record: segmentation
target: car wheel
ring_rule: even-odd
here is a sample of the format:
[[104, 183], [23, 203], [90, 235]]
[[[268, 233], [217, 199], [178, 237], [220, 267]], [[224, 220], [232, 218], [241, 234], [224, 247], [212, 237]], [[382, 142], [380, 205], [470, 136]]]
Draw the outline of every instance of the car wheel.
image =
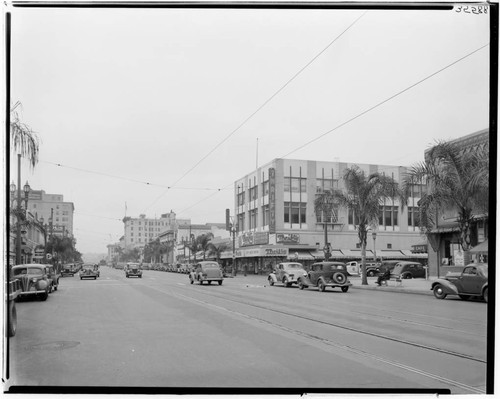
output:
[[190, 284], [193, 284], [194, 282], [193, 278], [191, 276], [190, 278]]
[[318, 283], [318, 287], [320, 292], [324, 292], [326, 288], [326, 285], [325, 284], [321, 279]]
[[483, 297], [486, 303], [488, 303], [488, 287], [486, 287], [483, 292]]
[[341, 287], [342, 292], [344, 292], [344, 293], [348, 291], [349, 287], [350, 286], [343, 286], [345, 287]]
[[302, 290], [306, 287], [305, 286], [301, 279], [299, 279], [298, 282], [298, 286], [300, 290]]
[[95, 276], [94, 279], [95, 281], [97, 278], [97, 276]]
[[223, 281], [224, 280], [219, 280], [218, 283], [220, 285], [222, 285]]
[[412, 279], [413, 277], [411, 273], [407, 273], [403, 275], [402, 278], [405, 279]]
[[289, 282], [288, 278], [286, 277], [283, 278], [283, 283], [285, 287], [289, 287], [292, 285]]
[[54, 287], [54, 291], [57, 291], [58, 289], [58, 285], [55, 285]]
[[270, 286], [273, 286], [274, 284], [274, 279], [273, 281], [272, 277], [268, 277], [268, 281]]
[[444, 291], [443, 287], [439, 284], [438, 284], [434, 287], [433, 291], [434, 295], [437, 299], [442, 299], [446, 298], [447, 294]]
[[9, 315], [8, 332], [8, 336], [11, 337], [15, 336], [17, 328], [17, 313], [14, 301], [9, 301]]
[[372, 277], [374, 277], [376, 273], [372, 270], [371, 270], [367, 272], [367, 276]]
[[339, 272], [335, 272], [333, 276], [333, 279], [336, 283], [340, 284], [344, 284], [345, 283], [347, 279], [345, 275], [344, 274]]
[[470, 295], [459, 295], [460, 298], [465, 301], [469, 300], [471, 297]]
[[208, 284], [209, 285], [211, 285], [211, 281], [209, 279]]

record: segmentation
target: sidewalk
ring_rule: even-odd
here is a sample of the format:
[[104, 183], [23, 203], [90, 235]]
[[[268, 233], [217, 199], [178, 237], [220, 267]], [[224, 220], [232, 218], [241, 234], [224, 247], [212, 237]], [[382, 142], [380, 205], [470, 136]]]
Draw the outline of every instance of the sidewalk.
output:
[[[406, 279], [402, 280], [401, 285], [397, 285], [395, 281], [389, 281], [387, 286], [380, 286], [376, 285], [377, 277], [368, 277], [368, 285], [362, 285], [361, 276], [350, 276], [349, 279], [352, 284], [351, 289], [360, 289], [382, 291], [389, 292], [408, 293], [415, 294], [434, 295], [431, 289], [432, 283], [437, 277], [430, 276], [427, 280], [423, 278], [411, 279]], [[248, 274], [245, 277], [243, 274], [239, 274], [234, 277], [227, 277], [240, 282], [255, 285], [268, 285], [267, 275], [258, 275]]]

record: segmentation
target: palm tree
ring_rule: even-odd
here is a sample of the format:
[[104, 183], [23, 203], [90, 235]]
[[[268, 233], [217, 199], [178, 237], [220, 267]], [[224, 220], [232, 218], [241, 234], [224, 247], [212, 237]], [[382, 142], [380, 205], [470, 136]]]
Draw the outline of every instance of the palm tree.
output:
[[215, 256], [218, 263], [220, 263], [220, 257], [222, 253], [223, 252], [227, 250], [228, 250], [229, 246], [227, 243], [223, 242], [223, 243], [216, 244], [210, 243], [209, 244], [210, 255], [214, 255]]
[[38, 161], [39, 149], [39, 141], [35, 132], [26, 124], [21, 121], [17, 109], [22, 106], [20, 102], [16, 102], [10, 109], [10, 131], [13, 151], [19, 153], [20, 156], [28, 159], [32, 168], [34, 168]]
[[466, 253], [471, 249], [471, 233], [473, 224], [478, 214], [487, 214], [489, 207], [489, 145], [469, 151], [463, 151], [456, 143], [444, 142], [439, 142], [427, 152], [425, 161], [417, 164], [412, 167], [406, 177], [404, 183], [405, 198], [408, 198], [411, 185], [422, 182], [427, 183], [427, 191], [418, 202], [419, 208], [420, 229], [428, 238], [437, 226], [437, 216], [445, 210], [456, 209], [459, 228], [459, 242]]
[[399, 195], [398, 185], [392, 178], [378, 173], [374, 173], [367, 176], [358, 166], [354, 166], [345, 170], [343, 177], [343, 181], [345, 186], [345, 192], [339, 191], [330, 192], [333, 199], [338, 202], [339, 206], [346, 208], [353, 213], [354, 217], [353, 219], [361, 247], [362, 263], [362, 285], [367, 285], [366, 264], [366, 250], [368, 230], [371, 226], [375, 228], [378, 224], [380, 212], [380, 207], [385, 200], [392, 199]]
[[203, 260], [207, 259], [206, 258], [206, 253], [210, 248], [210, 242], [213, 237], [214, 237], [212, 233], [208, 233], [198, 236], [196, 239], [198, 243], [198, 248], [203, 251]]
[[324, 242], [325, 244], [324, 249], [325, 257], [325, 261], [328, 261], [331, 255], [330, 247], [328, 244], [328, 224], [334, 224], [337, 220], [338, 201], [335, 192], [330, 190], [326, 190], [322, 192], [317, 194], [314, 203], [314, 208], [318, 223], [323, 223], [324, 229]]

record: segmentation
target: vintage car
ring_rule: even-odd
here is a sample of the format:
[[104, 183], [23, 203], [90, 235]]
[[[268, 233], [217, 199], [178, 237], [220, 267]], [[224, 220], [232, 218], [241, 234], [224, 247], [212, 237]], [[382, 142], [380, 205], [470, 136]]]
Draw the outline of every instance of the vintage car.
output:
[[219, 285], [222, 285], [223, 280], [223, 276], [222, 271], [220, 266], [217, 262], [213, 261], [202, 261], [193, 265], [193, 270], [189, 274], [190, 283], [193, 284], [195, 280], [201, 284], [206, 281], [209, 285], [213, 281], [217, 281]]
[[61, 270], [61, 277], [67, 276], [71, 276], [73, 277], [77, 271], [76, 270], [76, 265], [72, 264], [64, 264]]
[[94, 265], [86, 264], [84, 264], [80, 271], [79, 275], [81, 280], [85, 278], [90, 278], [97, 279], [98, 275], [94, 268]]
[[17, 329], [17, 313], [15, 301], [21, 293], [21, 283], [19, 279], [10, 279], [9, 283], [8, 292], [7, 317], [7, 329], [8, 337], [12, 337], [15, 336]]
[[46, 267], [48, 278], [51, 282], [51, 284], [49, 288], [49, 293], [53, 291], [57, 291], [59, 284], [59, 280], [61, 276], [53, 265], [46, 265]]
[[28, 297], [33, 296], [43, 301], [47, 299], [50, 292], [50, 289], [52, 282], [48, 274], [47, 265], [41, 264], [25, 264], [23, 265], [17, 265], [12, 267], [11, 272], [11, 278], [12, 280], [16, 279], [20, 281], [21, 291], [18, 296], [21, 297]]
[[[360, 261], [352, 261], [347, 263], [346, 264], [347, 270], [350, 276], [351, 275], [361, 275], [362, 266], [362, 262]], [[366, 273], [368, 277], [370, 277], [377, 276], [380, 272], [379, 265], [375, 263], [371, 262], [373, 263], [366, 263]]]
[[433, 282], [431, 289], [437, 299], [444, 299], [448, 295], [457, 295], [463, 300], [467, 300], [473, 297], [482, 298], [488, 303], [488, 264], [484, 263], [473, 263], [464, 267], [462, 272], [449, 272], [444, 278], [440, 278]]
[[127, 263], [124, 269], [126, 277], [128, 278], [131, 276], [142, 278], [142, 274], [141, 265], [138, 263]]
[[422, 264], [418, 262], [405, 261], [401, 261], [396, 264], [391, 273], [391, 278], [404, 279], [421, 278], [425, 278], [426, 274], [425, 269]]
[[298, 280], [298, 285], [301, 290], [310, 286], [318, 288], [320, 292], [324, 292], [327, 287], [340, 287], [343, 292], [347, 292], [350, 286], [352, 286], [348, 278], [348, 273], [345, 264], [340, 262], [318, 262], [311, 265], [311, 269], [307, 274], [307, 276], [300, 276]]
[[269, 274], [268, 279], [269, 285], [273, 286], [277, 282], [283, 283], [285, 287], [289, 287], [293, 284], [297, 284], [298, 277], [303, 276], [307, 276], [307, 273], [301, 263], [293, 262], [284, 262], [276, 265], [273, 271]]

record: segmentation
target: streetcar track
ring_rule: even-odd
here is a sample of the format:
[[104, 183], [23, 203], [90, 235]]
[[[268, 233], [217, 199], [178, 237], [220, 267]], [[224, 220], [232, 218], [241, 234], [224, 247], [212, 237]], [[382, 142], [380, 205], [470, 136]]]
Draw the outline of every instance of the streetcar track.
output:
[[[455, 387], [459, 387], [464, 390], [479, 394], [486, 394], [485, 390], [437, 375], [393, 360], [387, 359], [378, 355], [351, 346], [338, 343], [309, 333], [284, 326], [275, 322], [263, 319], [259, 317], [253, 316], [199, 299], [194, 298], [183, 294], [163, 291], [162, 289], [156, 288], [154, 289], [168, 295], [181, 299], [197, 303], [250, 320], [284, 331], [295, 336], [298, 336], [332, 347], [353, 353], [357, 355], [390, 365]], [[215, 295], [206, 294], [229, 302], [233, 302], [290, 316], [339, 328], [370, 335], [377, 337], [394, 341], [394, 339], [377, 334], [373, 334], [368, 332], [363, 332], [347, 327], [320, 321], [294, 314], [277, 310], [254, 305], [248, 303], [225, 298]], [[485, 361], [471, 357], [466, 355], [418, 344], [412, 343], [408, 341], [398, 340], [398, 342], [408, 345], [436, 351], [450, 355], [460, 357], [469, 360], [485, 363]]]

